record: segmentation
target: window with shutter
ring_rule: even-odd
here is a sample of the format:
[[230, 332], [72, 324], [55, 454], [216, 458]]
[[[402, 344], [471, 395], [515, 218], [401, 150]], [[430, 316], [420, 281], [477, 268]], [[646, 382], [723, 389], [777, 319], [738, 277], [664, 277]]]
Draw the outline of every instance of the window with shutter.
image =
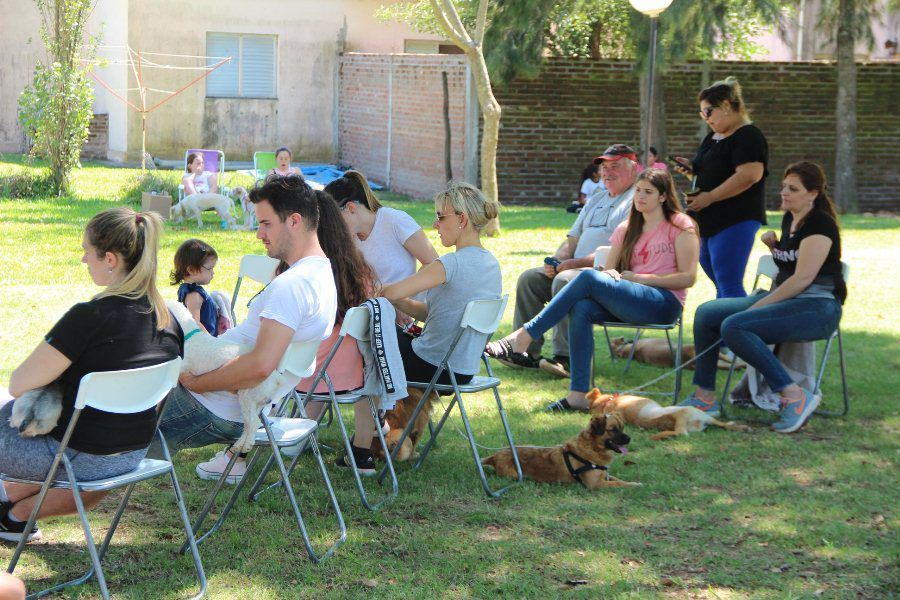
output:
[[210, 74], [207, 78], [207, 97], [260, 98], [276, 98], [277, 37], [269, 35], [218, 33], [209, 32], [207, 36], [207, 55], [211, 57], [232, 57], [231, 61]]

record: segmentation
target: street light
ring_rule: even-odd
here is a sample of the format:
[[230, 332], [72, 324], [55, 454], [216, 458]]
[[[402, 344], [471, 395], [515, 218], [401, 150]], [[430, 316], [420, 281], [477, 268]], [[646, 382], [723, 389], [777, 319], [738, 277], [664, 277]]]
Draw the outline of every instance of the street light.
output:
[[660, 14], [669, 7], [673, 0], [629, 0], [634, 9], [649, 17], [651, 22], [648, 68], [647, 103], [645, 121], [646, 139], [644, 157], [645, 164], [649, 167], [649, 149], [652, 144], [653, 104], [653, 88], [655, 57], [657, 41], [657, 19]]

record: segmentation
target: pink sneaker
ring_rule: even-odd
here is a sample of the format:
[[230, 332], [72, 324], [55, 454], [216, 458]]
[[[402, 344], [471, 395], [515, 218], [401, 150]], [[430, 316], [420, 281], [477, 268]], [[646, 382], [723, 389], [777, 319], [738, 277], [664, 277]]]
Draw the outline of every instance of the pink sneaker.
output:
[[[229, 462], [231, 457], [226, 454], [225, 450], [221, 450], [215, 454], [213, 458], [206, 462], [200, 463], [196, 466], [195, 470], [199, 478], [206, 480], [216, 481], [221, 477]], [[230, 473], [226, 476], [225, 483], [230, 484], [237, 484], [246, 473], [246, 461], [239, 457], [235, 462]]]

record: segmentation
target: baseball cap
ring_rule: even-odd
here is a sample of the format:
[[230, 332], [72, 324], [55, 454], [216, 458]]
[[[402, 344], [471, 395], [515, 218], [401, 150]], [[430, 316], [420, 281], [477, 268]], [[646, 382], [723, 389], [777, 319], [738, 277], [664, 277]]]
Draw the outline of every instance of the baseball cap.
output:
[[633, 161], [637, 162], [637, 154], [632, 148], [624, 144], [614, 144], [607, 148], [600, 156], [596, 157], [593, 161], [594, 164], [600, 164], [603, 160], [616, 161], [623, 157], [629, 158]]

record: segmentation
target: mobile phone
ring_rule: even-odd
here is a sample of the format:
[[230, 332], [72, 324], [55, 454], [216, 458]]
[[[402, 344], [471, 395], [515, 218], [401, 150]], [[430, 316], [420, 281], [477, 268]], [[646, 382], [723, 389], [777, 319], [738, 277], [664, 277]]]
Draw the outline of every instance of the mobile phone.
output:
[[698, 189], [694, 189], [692, 190], [686, 191], [685, 190], [684, 195], [688, 197], [692, 197], [698, 195], [702, 191]]
[[561, 261], [553, 257], [547, 256], [549, 257], [545, 257], [544, 262], [547, 265], [553, 266], [554, 268], [559, 266], [561, 263]]
[[676, 156], [672, 155], [667, 155], [667, 159], [671, 162], [678, 166], [679, 166], [688, 170], [693, 170], [689, 162], [682, 162], [678, 160]]

